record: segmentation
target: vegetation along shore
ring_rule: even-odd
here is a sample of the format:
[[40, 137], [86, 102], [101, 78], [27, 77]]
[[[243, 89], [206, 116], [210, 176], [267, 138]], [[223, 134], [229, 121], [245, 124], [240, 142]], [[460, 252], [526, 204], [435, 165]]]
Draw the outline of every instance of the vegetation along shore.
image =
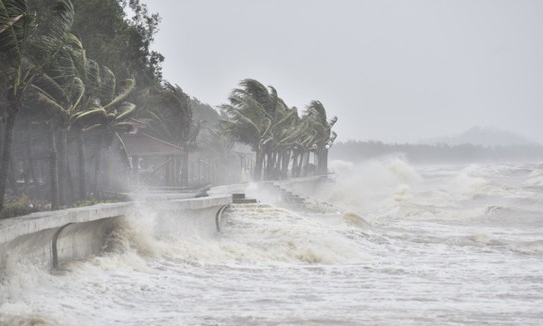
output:
[[328, 118], [324, 104], [317, 100], [312, 101], [301, 110], [284, 102], [275, 88], [249, 78], [241, 81], [221, 106], [214, 108], [185, 93], [181, 87], [162, 78], [163, 55], [151, 49], [161, 18], [149, 11], [141, 1], [107, 0], [58, 0], [54, 1], [24, 0], [0, 0], [0, 104], [1, 114], [0, 217], [25, 214], [36, 210], [55, 209], [121, 198], [119, 194], [140, 189], [190, 191], [207, 185], [241, 182], [251, 179], [256, 181], [327, 173], [328, 152], [336, 137], [332, 129], [338, 118]]

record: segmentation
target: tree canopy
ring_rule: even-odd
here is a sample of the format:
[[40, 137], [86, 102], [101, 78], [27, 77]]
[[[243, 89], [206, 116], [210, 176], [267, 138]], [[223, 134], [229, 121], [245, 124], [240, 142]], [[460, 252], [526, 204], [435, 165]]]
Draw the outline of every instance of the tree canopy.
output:
[[[322, 102], [312, 101], [303, 112], [286, 104], [273, 86], [266, 86], [254, 79], [243, 79], [231, 93], [227, 103], [216, 109], [184, 92], [181, 86], [162, 79], [162, 64], [164, 57], [151, 48], [160, 23], [160, 17], [139, 0], [0, 0], [0, 104], [2, 127], [2, 151], [0, 171], [0, 211], [3, 205], [7, 185], [14, 196], [20, 193], [18, 184], [22, 182], [24, 194], [49, 201], [53, 209], [95, 196], [111, 182], [111, 176], [102, 170], [111, 167], [114, 153], [121, 154], [122, 171], [117, 178], [140, 172], [141, 158], [130, 156], [122, 139], [129, 133], [141, 132], [159, 143], [169, 144], [170, 154], [181, 151], [183, 155], [179, 159], [168, 157], [146, 163], [153, 175], [162, 169], [172, 181], [167, 184], [186, 185], [190, 183], [237, 181], [238, 176], [252, 169], [254, 180], [327, 173], [327, 152], [336, 137], [332, 129], [337, 118], [328, 119]], [[234, 150], [236, 141], [249, 145], [255, 153], [255, 159]]]

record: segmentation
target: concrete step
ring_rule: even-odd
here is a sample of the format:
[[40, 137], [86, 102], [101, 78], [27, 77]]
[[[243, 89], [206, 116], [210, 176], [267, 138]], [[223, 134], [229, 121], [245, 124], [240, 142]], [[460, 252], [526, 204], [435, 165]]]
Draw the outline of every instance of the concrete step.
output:
[[233, 203], [236, 204], [252, 204], [257, 203], [257, 201], [256, 199], [246, 198], [241, 198], [239, 199], [233, 199]]
[[245, 193], [233, 193], [232, 196], [233, 200], [245, 199]]

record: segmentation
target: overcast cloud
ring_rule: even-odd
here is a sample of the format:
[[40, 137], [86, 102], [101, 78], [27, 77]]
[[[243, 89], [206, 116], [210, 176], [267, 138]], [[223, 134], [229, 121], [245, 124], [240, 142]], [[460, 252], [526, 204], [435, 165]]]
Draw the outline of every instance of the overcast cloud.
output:
[[414, 142], [429, 137], [458, 134], [473, 126], [494, 127], [518, 132], [535, 141], [543, 142], [543, 1], [455, 0], [448, 1], [428, 0], [367, 1], [357, 0], [277, 0], [271, 1], [249, 0], [148, 0], [148, 8], [162, 16], [161, 28], [153, 48], [166, 56], [163, 70], [165, 79], [182, 87], [188, 94], [214, 106], [225, 103], [229, 93], [243, 78], [254, 78], [266, 85], [273, 85], [288, 105], [303, 109], [312, 99], [321, 100], [330, 115], [340, 117], [335, 129], [339, 135], [338, 139], [379, 140], [390, 142]]

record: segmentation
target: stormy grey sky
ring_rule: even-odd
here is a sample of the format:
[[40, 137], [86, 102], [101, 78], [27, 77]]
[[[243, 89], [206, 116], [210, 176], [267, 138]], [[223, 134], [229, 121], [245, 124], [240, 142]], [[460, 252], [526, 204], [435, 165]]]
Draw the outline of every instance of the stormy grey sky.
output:
[[182, 87], [188, 94], [214, 106], [225, 103], [229, 93], [243, 78], [254, 78], [266, 85], [273, 85], [288, 105], [303, 109], [312, 99], [321, 100], [330, 116], [340, 117], [335, 127], [340, 140], [380, 140], [388, 142], [415, 142], [425, 138], [458, 134], [473, 126], [500, 128], [520, 133], [533, 140], [543, 143], [543, 0], [294, 0], [146, 0], [149, 10], [161, 14], [162, 23], [153, 48], [167, 57], [163, 69], [165, 79]]

